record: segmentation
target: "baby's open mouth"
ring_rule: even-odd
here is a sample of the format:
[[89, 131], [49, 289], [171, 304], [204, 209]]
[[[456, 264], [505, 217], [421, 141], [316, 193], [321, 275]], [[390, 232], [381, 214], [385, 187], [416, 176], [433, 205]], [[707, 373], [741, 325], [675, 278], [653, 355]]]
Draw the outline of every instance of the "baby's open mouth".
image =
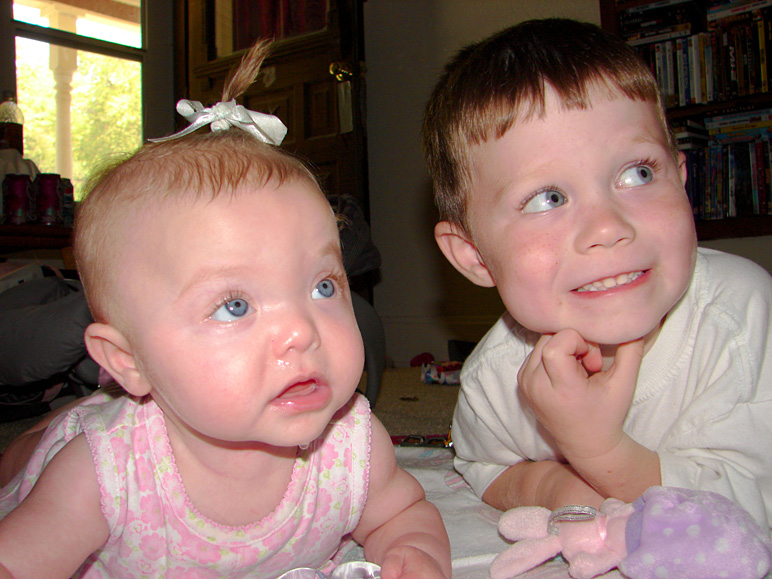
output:
[[307, 381], [299, 382], [287, 388], [281, 393], [280, 398], [285, 399], [303, 396], [313, 393], [317, 389], [317, 384], [315, 380], [305, 380]]
[[643, 271], [638, 271], [621, 274], [616, 276], [595, 281], [577, 289], [576, 292], [590, 292], [605, 291], [617, 287], [629, 284], [637, 279], [646, 272]]

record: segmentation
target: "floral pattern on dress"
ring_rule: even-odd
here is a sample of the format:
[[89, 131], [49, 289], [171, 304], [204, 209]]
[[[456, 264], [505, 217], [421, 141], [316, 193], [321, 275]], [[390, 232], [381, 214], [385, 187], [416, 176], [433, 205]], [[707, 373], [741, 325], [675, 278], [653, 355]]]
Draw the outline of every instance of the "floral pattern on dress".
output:
[[84, 432], [90, 447], [100, 487], [102, 510], [111, 533], [103, 548], [91, 555], [74, 576], [86, 578], [152, 578], [275, 577], [295, 567], [314, 567], [329, 573], [354, 544], [350, 534], [358, 523], [366, 501], [369, 470], [370, 432], [370, 411], [366, 399], [358, 394], [336, 414], [322, 435], [304, 451], [300, 450], [285, 496], [272, 513], [254, 524], [236, 527], [222, 525], [202, 516], [191, 502], [175, 464], [161, 409], [148, 397], [143, 398], [99, 392], [52, 422], [24, 471], [0, 492], [0, 518], [12, 510], [29, 492], [45, 466], [67, 441]]

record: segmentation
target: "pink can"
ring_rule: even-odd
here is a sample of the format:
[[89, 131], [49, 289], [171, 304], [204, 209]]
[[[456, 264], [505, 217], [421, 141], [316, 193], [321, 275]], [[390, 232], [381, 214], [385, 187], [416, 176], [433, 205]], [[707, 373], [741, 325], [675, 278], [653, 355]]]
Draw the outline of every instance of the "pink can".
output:
[[36, 178], [34, 183], [38, 221], [42, 224], [49, 225], [62, 223], [62, 192], [60, 186], [60, 175], [48, 173], [41, 173]]
[[3, 196], [2, 211], [2, 223], [16, 225], [34, 222], [33, 186], [29, 175], [21, 174], [7, 174], [4, 180], [2, 188]]

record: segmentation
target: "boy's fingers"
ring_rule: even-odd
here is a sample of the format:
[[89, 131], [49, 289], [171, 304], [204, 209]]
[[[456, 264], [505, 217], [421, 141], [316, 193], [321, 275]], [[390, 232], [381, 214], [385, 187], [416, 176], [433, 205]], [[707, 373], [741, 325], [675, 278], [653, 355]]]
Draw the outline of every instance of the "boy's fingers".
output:
[[549, 342], [551, 335], [542, 335], [534, 346], [533, 350], [529, 353], [518, 371], [518, 381], [521, 385], [525, 376], [533, 374], [542, 363], [542, 352], [545, 344]]
[[582, 359], [582, 364], [585, 368], [589, 374], [600, 372], [603, 368], [603, 359], [600, 347], [596, 344], [588, 343], [588, 351]]
[[613, 375], [615, 380], [623, 381], [634, 384], [637, 382], [637, 378], [644, 352], [644, 344], [643, 339], [633, 341], [622, 344], [617, 347], [614, 363], [610, 370]]
[[552, 336], [551, 340], [544, 347], [541, 358], [546, 372], [552, 381], [554, 386], [560, 386], [566, 376], [574, 376], [578, 373], [586, 379], [586, 373], [582, 366], [576, 362], [583, 359], [590, 351], [591, 347], [582, 337], [579, 333], [573, 330], [564, 330]]

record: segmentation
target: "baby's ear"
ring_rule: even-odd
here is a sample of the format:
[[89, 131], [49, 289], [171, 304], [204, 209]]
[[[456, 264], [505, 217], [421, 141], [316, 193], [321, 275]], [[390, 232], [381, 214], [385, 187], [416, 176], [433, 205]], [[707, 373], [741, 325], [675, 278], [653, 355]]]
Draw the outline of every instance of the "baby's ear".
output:
[[143, 396], [149, 393], [150, 388], [137, 366], [136, 360], [131, 345], [123, 333], [112, 325], [101, 323], [92, 323], [85, 329], [85, 343], [91, 357], [103, 368], [129, 393], [138, 396]]
[[467, 233], [457, 225], [443, 220], [435, 226], [435, 239], [444, 255], [453, 266], [468, 279], [477, 285], [484, 287], [494, 287], [496, 283], [484, 262], [476, 246]]

